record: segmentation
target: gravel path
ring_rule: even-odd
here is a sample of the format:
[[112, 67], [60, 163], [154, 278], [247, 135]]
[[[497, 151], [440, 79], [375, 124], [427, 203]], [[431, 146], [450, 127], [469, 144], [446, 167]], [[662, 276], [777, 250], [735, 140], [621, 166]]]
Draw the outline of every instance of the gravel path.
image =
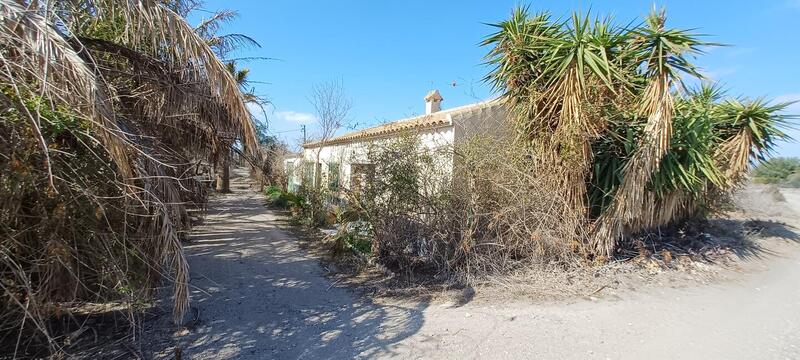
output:
[[[230, 358], [253, 359], [349, 359], [357, 356], [376, 357], [389, 354], [392, 345], [401, 342], [418, 331], [422, 324], [421, 308], [378, 305], [345, 289], [334, 286], [324, 276], [324, 270], [317, 261], [306, 254], [288, 232], [276, 226], [284, 221], [277, 214], [265, 208], [263, 196], [249, 190], [242, 179], [233, 179], [233, 193], [213, 198], [209, 205], [209, 213], [204, 225], [198, 228], [185, 250], [190, 264], [192, 307], [199, 309], [199, 320], [187, 330], [178, 331], [172, 336], [186, 359], [225, 359]], [[156, 357], [173, 358], [174, 351], [169, 348]]]
[[[692, 359], [800, 359], [800, 260], [797, 243], [776, 242], [763, 257], [747, 260], [746, 273], [725, 283], [684, 289], [652, 288], [613, 299], [587, 300], [550, 304], [533, 304], [522, 299], [511, 303], [468, 302], [464, 305], [410, 301], [378, 303], [332, 284], [324, 275], [325, 269], [298, 247], [291, 235], [277, 226], [281, 219], [263, 206], [263, 197], [246, 189], [242, 182], [234, 182], [234, 194], [214, 198], [210, 204], [210, 214], [186, 250], [191, 267], [193, 305], [199, 309], [199, 321], [188, 329], [174, 333], [172, 341], [182, 349], [184, 359], [317, 359], [386, 358], [609, 359]], [[173, 350], [165, 350], [161, 357], [172, 358]]]

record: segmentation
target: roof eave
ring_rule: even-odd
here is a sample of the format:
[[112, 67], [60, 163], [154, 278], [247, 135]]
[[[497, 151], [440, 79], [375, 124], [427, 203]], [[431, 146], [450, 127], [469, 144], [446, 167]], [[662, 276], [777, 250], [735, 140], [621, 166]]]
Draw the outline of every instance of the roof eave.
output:
[[[335, 138], [324, 142], [323, 146], [328, 146], [346, 143], [360, 142], [364, 141], [373, 140], [390, 137], [396, 134], [405, 132], [438, 129], [452, 126], [453, 125], [451, 116], [447, 114], [446, 121], [429, 124], [412, 126], [404, 128], [389, 129], [384, 131], [360, 135], [356, 135], [356, 134], [342, 138]], [[308, 143], [302, 145], [304, 149], [316, 148], [320, 147], [320, 141]]]

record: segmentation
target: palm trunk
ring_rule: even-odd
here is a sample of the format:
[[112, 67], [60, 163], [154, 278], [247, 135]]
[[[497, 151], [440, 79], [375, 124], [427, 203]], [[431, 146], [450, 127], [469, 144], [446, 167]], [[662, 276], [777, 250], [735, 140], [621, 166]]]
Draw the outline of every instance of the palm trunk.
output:
[[216, 173], [217, 178], [216, 181], [216, 191], [222, 193], [230, 193], [230, 168], [229, 159], [224, 159], [221, 164]]

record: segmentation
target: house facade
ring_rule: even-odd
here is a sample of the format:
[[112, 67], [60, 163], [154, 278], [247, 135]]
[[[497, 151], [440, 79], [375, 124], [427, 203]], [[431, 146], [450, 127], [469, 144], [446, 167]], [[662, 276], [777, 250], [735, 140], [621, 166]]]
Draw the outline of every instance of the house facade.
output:
[[301, 155], [285, 160], [286, 169], [289, 174], [289, 190], [296, 189], [304, 185], [324, 186], [332, 191], [353, 190], [357, 189], [371, 170], [367, 152], [371, 146], [404, 136], [414, 135], [419, 139], [419, 146], [431, 153], [436, 153], [443, 171], [448, 172], [452, 175], [456, 158], [452, 150], [458, 143], [466, 140], [473, 136], [507, 136], [509, 128], [506, 123], [507, 111], [503, 101], [495, 99], [450, 109], [441, 109], [443, 98], [436, 89], [425, 95], [425, 114], [341, 135], [325, 141], [317, 141], [305, 143]]

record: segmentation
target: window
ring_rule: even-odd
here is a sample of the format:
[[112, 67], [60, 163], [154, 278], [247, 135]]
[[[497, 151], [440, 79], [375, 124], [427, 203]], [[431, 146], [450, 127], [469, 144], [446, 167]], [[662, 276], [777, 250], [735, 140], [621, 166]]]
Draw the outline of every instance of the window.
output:
[[314, 170], [314, 163], [308, 162], [304, 162], [302, 184], [305, 187], [309, 187], [313, 186], [314, 178], [315, 177]]
[[340, 175], [340, 163], [328, 163], [328, 186], [329, 190], [334, 191], [339, 191]]
[[295, 179], [294, 181], [295, 176], [294, 172], [295, 168], [294, 161], [287, 161], [285, 166], [285, 170], [287, 178], [287, 191], [291, 192], [295, 192], [296, 191], [295, 186]]

